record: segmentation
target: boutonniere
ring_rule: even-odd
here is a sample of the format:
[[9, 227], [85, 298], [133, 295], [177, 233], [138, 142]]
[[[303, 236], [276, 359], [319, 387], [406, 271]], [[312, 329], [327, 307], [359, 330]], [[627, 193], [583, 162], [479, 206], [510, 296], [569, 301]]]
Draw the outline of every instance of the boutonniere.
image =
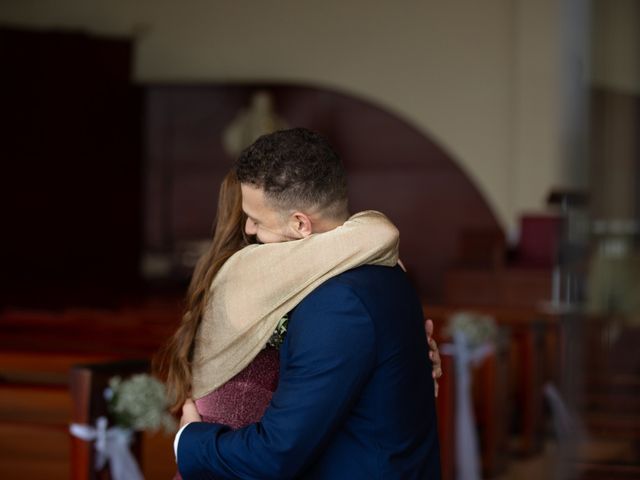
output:
[[274, 331], [269, 339], [267, 343], [270, 347], [279, 348], [282, 344], [286, 336], [289, 318], [287, 314], [279, 320]]

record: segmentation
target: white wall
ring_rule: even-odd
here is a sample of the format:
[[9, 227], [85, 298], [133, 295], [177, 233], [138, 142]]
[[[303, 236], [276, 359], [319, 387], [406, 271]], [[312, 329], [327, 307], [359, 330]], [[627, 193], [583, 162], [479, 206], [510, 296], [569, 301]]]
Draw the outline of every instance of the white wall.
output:
[[571, 181], [562, 172], [563, 152], [562, 75], [559, 50], [562, 22], [557, 0], [426, 0], [374, 2], [362, 0], [327, 0], [316, 2], [295, 0], [271, 1], [227, 0], [3, 0], [0, 4], [0, 21], [39, 27], [68, 27], [106, 34], [137, 36], [135, 75], [136, 81], [250, 81], [259, 80], [301, 82], [338, 89], [371, 100], [400, 115], [440, 143], [475, 181], [507, 230], [514, 227], [521, 212], [542, 209], [549, 189]]

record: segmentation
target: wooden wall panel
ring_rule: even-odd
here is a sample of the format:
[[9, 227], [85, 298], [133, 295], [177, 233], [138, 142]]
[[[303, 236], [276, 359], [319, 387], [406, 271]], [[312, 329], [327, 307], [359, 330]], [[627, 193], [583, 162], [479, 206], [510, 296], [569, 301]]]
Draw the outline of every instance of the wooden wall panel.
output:
[[214, 216], [219, 183], [233, 161], [222, 151], [221, 134], [240, 110], [247, 107], [254, 92], [263, 88], [273, 95], [276, 113], [291, 126], [302, 126], [318, 131], [327, 136], [345, 163], [349, 175], [351, 210], [377, 209], [386, 213], [399, 227], [401, 234], [401, 255], [419, 292], [425, 299], [441, 299], [444, 270], [455, 260], [460, 231], [468, 229], [501, 233], [498, 223], [490, 208], [477, 189], [452, 158], [432, 140], [392, 113], [359, 98], [333, 91], [307, 86], [254, 84], [250, 85], [218, 85], [184, 86], [150, 85], [146, 87], [145, 106], [146, 153], [145, 162], [147, 185], [145, 196], [145, 248], [157, 252], [170, 252], [182, 241], [209, 237]]

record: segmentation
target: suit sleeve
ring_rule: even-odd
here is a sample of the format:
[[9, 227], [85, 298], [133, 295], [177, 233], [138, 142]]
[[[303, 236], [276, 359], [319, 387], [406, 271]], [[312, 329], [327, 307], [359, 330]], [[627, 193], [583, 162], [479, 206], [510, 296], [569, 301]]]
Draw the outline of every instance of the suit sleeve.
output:
[[375, 341], [374, 328], [370, 315], [358, 297], [347, 284], [335, 279], [317, 288], [291, 315], [286, 341], [281, 350], [281, 355], [286, 358], [281, 369], [279, 385], [261, 422], [236, 431], [217, 424], [195, 423], [188, 425], [183, 432], [178, 447], [178, 462], [180, 471], [185, 480], [205, 478], [287, 479], [300, 475], [318, 456], [345, 419], [371, 373], [375, 363], [374, 345]]

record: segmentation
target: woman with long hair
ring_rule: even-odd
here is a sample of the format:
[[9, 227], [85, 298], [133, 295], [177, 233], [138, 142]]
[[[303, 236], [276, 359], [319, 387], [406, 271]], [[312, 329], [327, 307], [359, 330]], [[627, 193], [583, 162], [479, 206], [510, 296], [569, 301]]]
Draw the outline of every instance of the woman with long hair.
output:
[[241, 206], [242, 201], [240, 187], [232, 170], [224, 178], [220, 187], [213, 238], [207, 251], [199, 260], [195, 268], [186, 296], [186, 305], [180, 326], [165, 346], [154, 359], [154, 369], [160, 377], [165, 380], [169, 397], [172, 401], [171, 412], [177, 414], [191, 392], [191, 368], [196, 336], [209, 295], [213, 279], [227, 259], [252, 241], [244, 233], [245, 218]]
[[322, 282], [334, 275], [363, 264], [395, 266], [398, 255], [398, 230], [379, 212], [362, 212], [351, 217], [340, 228], [299, 241], [260, 245], [244, 234], [245, 217], [243, 213], [240, 185], [232, 171], [223, 181], [220, 190], [214, 235], [210, 247], [197, 264], [188, 291], [185, 311], [179, 328], [154, 361], [155, 370], [166, 382], [174, 414], [178, 412], [188, 398], [194, 398], [196, 406], [204, 421], [223, 423], [236, 429], [259, 420], [268, 405], [278, 380], [278, 350], [267, 344], [283, 317], [307, 294]]

